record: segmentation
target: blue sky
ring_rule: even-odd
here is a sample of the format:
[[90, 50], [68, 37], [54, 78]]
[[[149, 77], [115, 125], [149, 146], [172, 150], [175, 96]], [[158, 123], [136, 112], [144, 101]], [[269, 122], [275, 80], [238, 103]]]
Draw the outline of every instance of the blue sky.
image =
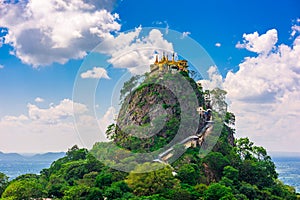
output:
[[[256, 144], [265, 146], [270, 151], [300, 151], [298, 135], [300, 128], [298, 124], [300, 96], [297, 91], [300, 87], [299, 74], [300, 68], [297, 56], [299, 51], [300, 14], [299, 10], [300, 4], [299, 0], [281, 1], [227, 1], [191, 1], [125, 0], [121, 1], [89, 0], [59, 1], [67, 4], [60, 4], [55, 0], [40, 1], [36, 0], [20, 1], [22, 3], [9, 3], [0, 0], [0, 147], [0, 151], [9, 152], [31, 152], [64, 151], [74, 144], [81, 142], [73, 123], [72, 106], [74, 102], [79, 108], [76, 118], [84, 123], [76, 128], [87, 132], [87, 128], [99, 123], [102, 132], [115, 114], [114, 108], [109, 107], [111, 98], [104, 95], [115, 85], [109, 85], [110, 80], [119, 80], [121, 72], [129, 74], [137, 73], [134, 68], [118, 67], [116, 61], [107, 61], [107, 65], [111, 64], [122, 72], [111, 70], [102, 71], [98, 65], [98, 77], [87, 76], [91, 84], [96, 84], [99, 79], [108, 84], [97, 88], [95, 110], [82, 102], [77, 102], [72, 98], [75, 80], [82, 78], [81, 74], [89, 70], [80, 68], [87, 54], [99, 43], [105, 39], [112, 38], [112, 44], [122, 49], [107, 49], [103, 52], [114, 56], [126, 49], [126, 39], [130, 40], [130, 34], [139, 34], [138, 27], [151, 27], [177, 31], [197, 41], [207, 52], [220, 72], [225, 89], [228, 89], [229, 107], [237, 116], [237, 136], [249, 136]], [[166, 49], [172, 51], [171, 42], [155, 34], [152, 39]], [[117, 39], [119, 32], [126, 32], [122, 41]], [[93, 112], [98, 116], [98, 122], [90, 119]], [[145, 43], [152, 44], [150, 35]], [[86, 142], [91, 144], [94, 138]], [[282, 137], [282, 132], [289, 133]], [[57, 4], [61, 9], [57, 9]]]

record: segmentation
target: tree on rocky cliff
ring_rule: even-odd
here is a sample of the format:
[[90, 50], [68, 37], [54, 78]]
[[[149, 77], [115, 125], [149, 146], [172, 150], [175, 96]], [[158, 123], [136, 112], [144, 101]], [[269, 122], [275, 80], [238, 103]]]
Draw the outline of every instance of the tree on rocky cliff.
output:
[[0, 198], [2, 194], [6, 187], [8, 183], [8, 178], [5, 174], [0, 172]]

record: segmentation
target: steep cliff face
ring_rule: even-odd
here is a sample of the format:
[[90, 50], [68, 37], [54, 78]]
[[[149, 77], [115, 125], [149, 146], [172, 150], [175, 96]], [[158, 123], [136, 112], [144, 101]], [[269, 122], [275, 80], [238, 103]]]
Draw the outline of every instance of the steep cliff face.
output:
[[[185, 104], [182, 99], [188, 101], [190, 97], [184, 91], [180, 91], [175, 94], [168, 88], [156, 81], [161, 79], [167, 80], [167, 85], [173, 84], [175, 75], [167, 74], [155, 77], [150, 77], [151, 81], [146, 80], [142, 83], [133, 91], [126, 96], [124, 100], [118, 116], [116, 131], [114, 141], [119, 145], [132, 151], [138, 151], [140, 152], [156, 150], [169, 143], [174, 137], [177, 134], [180, 124], [199, 124], [198, 130], [201, 130], [204, 125], [203, 119], [199, 119], [199, 115], [196, 111], [198, 107], [204, 107], [204, 98], [202, 92], [198, 87], [194, 80], [188, 77], [185, 77], [186, 82], [190, 85], [196, 98], [196, 103], [191, 106], [191, 104]], [[193, 111], [188, 114], [189, 121], [181, 121], [182, 119], [186, 120], [188, 117], [182, 117], [182, 109], [188, 110], [189, 109]], [[185, 136], [195, 135], [197, 131], [191, 130], [186, 126], [187, 128]]]
[[127, 96], [123, 104], [118, 117], [115, 142], [120, 145], [130, 150], [145, 151], [153, 150], [164, 144], [172, 139], [174, 133], [178, 130], [178, 126], [180, 122], [180, 110], [178, 100], [171, 91], [160, 85], [151, 84], [141, 86], [132, 93]]
[[154, 119], [160, 117], [158, 116], [166, 115], [166, 121], [169, 121], [173, 117], [179, 116], [180, 114], [179, 102], [177, 101], [177, 97], [168, 89], [160, 85], [152, 84], [147, 85], [142, 85], [126, 98], [124, 102], [118, 118], [119, 126], [126, 126], [133, 125], [141, 126], [146, 125]]

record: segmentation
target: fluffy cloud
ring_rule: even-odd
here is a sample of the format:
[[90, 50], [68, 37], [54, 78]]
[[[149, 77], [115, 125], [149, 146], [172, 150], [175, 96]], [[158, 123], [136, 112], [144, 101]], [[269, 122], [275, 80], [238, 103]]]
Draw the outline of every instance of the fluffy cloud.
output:
[[84, 72], [81, 74], [81, 78], [85, 79], [87, 78], [98, 79], [102, 78], [106, 79], [110, 79], [110, 78], [107, 73], [107, 71], [103, 68], [99, 67], [95, 67], [91, 70], [87, 70], [89, 71]]
[[[49, 107], [43, 108], [33, 104], [28, 104], [27, 108], [28, 113], [15, 116], [5, 116], [0, 119], [0, 147], [7, 152], [27, 152], [29, 153], [55, 151], [65, 151], [75, 144], [83, 147], [90, 148], [97, 141], [107, 141], [105, 135], [98, 133], [105, 133], [107, 126], [112, 123], [115, 115], [115, 109], [111, 106], [102, 117], [98, 119], [94, 116], [93, 111], [88, 109], [86, 105], [74, 102], [69, 99], [65, 99], [56, 104], [52, 103]], [[75, 123], [74, 122], [75, 115], [77, 119]]]
[[198, 83], [201, 83], [204, 89], [207, 90], [212, 90], [216, 88], [223, 88], [222, 83], [223, 85], [223, 81], [222, 77], [219, 72], [216, 66], [212, 66], [208, 69], [207, 73], [208, 73], [209, 80], [199, 80]]
[[162, 51], [169, 52], [173, 52], [173, 45], [169, 42], [163, 38], [163, 34], [157, 29], [151, 30], [147, 36], [141, 37], [140, 36], [142, 29], [140, 26], [133, 31], [125, 33], [121, 33], [117, 36], [108, 39], [103, 42], [100, 49], [98, 49], [99, 52], [104, 53], [112, 57], [107, 61], [110, 63], [116, 68], [124, 68], [128, 69], [131, 73], [136, 74], [140, 74], [146, 72], [149, 68], [149, 64], [153, 63], [155, 56], [156, 52], [162, 53]]
[[228, 97], [231, 103], [229, 108], [237, 115], [237, 129], [240, 136], [248, 136], [259, 144], [267, 147], [267, 149], [282, 151], [300, 151], [299, 145], [300, 139], [299, 135], [300, 101], [300, 63], [299, 59], [300, 51], [300, 36], [295, 38], [292, 47], [284, 44], [276, 45], [277, 39], [277, 31], [273, 29], [268, 31], [260, 36], [256, 32], [252, 34], [244, 34], [245, 42], [242, 46], [248, 50], [259, 54], [254, 57], [247, 57], [239, 66], [239, 70], [235, 73], [229, 71], [224, 82], [224, 88], [228, 93]]
[[75, 112], [80, 114], [84, 113], [88, 111], [87, 107], [83, 104], [75, 103], [71, 100], [67, 99], [65, 99], [60, 102], [60, 104], [55, 106], [51, 105], [50, 106], [50, 107], [46, 109], [42, 109], [37, 106], [32, 104], [28, 104], [28, 115], [30, 120], [35, 121], [36, 121], [47, 124], [56, 124], [65, 119], [73, 116], [73, 111], [74, 113], [73, 107], [76, 108]]
[[34, 152], [57, 151], [64, 151], [71, 146], [75, 144], [81, 144], [75, 131], [73, 119], [73, 106], [76, 105], [76, 113], [83, 115], [87, 112], [87, 108], [84, 104], [75, 103], [71, 100], [65, 99], [56, 105], [51, 105], [47, 108], [41, 108], [32, 104], [27, 105], [28, 113], [17, 116], [5, 116], [0, 119], [0, 138], [1, 136], [0, 144], [1, 148], [7, 151], [20, 152]]
[[54, 62], [64, 63], [71, 59], [76, 59], [84, 57], [87, 51], [91, 49], [104, 38], [112, 37], [111, 33], [120, 30], [120, 24], [117, 22], [120, 17], [116, 14], [112, 14], [98, 5], [104, 5], [105, 1], [89, 0], [85, 1], [79, 0], [51, 0], [47, 1], [31, 0], [28, 1], [22, 0], [17, 3], [10, 3], [0, 0], [0, 27], [4, 27], [9, 30], [1, 40], [6, 44], [10, 45], [15, 49], [11, 52], [25, 63], [36, 67], [50, 64]]
[[39, 103], [44, 102], [44, 99], [43, 99], [39, 97], [38, 96], [35, 100], [36, 103]]
[[4, 66], [0, 64], [0, 69], [3, 69], [4, 67]]
[[292, 31], [291, 36], [293, 37], [297, 34], [295, 33], [299, 33], [300, 31], [300, 26], [299, 25], [295, 25], [293, 26], [292, 27]]
[[190, 32], [183, 32], [182, 35], [182, 39], [190, 35], [192, 33]]
[[250, 51], [261, 54], [269, 53], [274, 47], [278, 40], [277, 34], [277, 30], [276, 29], [272, 29], [268, 31], [265, 34], [259, 35], [258, 32], [255, 32], [251, 34], [243, 34], [243, 39], [244, 37], [243, 43], [237, 43], [236, 47], [239, 48], [244, 48]]
[[103, 134], [104, 133], [105, 133], [108, 126], [113, 123], [115, 118], [116, 110], [114, 107], [109, 107], [108, 109], [102, 118], [99, 119], [98, 124], [99, 122], [99, 127]]
[[216, 48], [217, 47], [221, 47], [221, 43], [217, 42], [219, 43], [215, 43]]

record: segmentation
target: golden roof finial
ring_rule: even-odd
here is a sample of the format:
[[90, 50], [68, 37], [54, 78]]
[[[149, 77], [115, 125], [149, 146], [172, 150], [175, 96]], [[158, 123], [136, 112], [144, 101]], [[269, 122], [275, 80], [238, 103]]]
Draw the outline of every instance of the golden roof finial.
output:
[[165, 61], [165, 52], [163, 52], [162, 62], [163, 61]]
[[156, 64], [158, 63], [158, 55], [156, 55], [155, 65]]
[[172, 58], [172, 62], [176, 61], [174, 59], [175, 55], [173, 51]]

